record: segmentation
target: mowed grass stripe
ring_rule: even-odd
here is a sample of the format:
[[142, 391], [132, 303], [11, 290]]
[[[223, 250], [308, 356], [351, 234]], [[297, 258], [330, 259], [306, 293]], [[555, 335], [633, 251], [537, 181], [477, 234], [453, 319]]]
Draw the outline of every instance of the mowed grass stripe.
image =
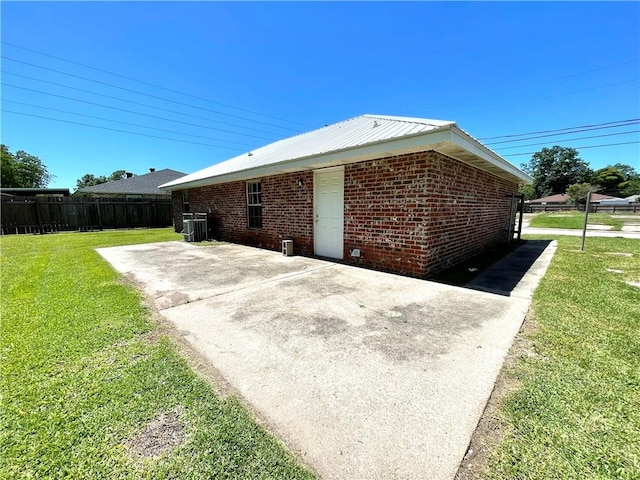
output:
[[[584, 227], [584, 212], [570, 212], [543, 213], [537, 214], [531, 218], [530, 227], [541, 228], [581, 229]], [[611, 231], [620, 231], [625, 221], [614, 214], [602, 213], [590, 213], [588, 217], [588, 225], [605, 225], [612, 226]], [[640, 221], [640, 214], [638, 217]]]
[[[9, 236], [0, 238], [2, 287], [1, 309], [2, 319], [1, 351], [2, 397], [0, 452], [0, 478], [313, 478], [280, 443], [255, 424], [248, 412], [233, 398], [220, 399], [208, 385], [191, 371], [167, 337], [158, 338], [156, 328], [136, 291], [124, 283], [93, 249], [100, 247], [181, 239], [169, 229], [144, 230], [35, 236]], [[174, 449], [150, 458], [144, 458], [132, 451], [130, 442], [150, 420], [166, 412], [178, 412], [187, 439]]]
[[536, 327], [530, 336], [536, 355], [519, 359], [509, 376], [518, 382], [519, 388], [502, 404], [502, 413], [509, 426], [505, 439], [493, 454], [488, 473], [488, 478], [547, 479], [640, 479], [640, 289], [627, 285], [628, 281], [640, 282], [640, 241], [629, 239], [588, 238], [585, 253], [580, 252], [580, 239], [576, 237], [558, 237], [559, 245], [554, 258], [533, 299], [532, 312]]

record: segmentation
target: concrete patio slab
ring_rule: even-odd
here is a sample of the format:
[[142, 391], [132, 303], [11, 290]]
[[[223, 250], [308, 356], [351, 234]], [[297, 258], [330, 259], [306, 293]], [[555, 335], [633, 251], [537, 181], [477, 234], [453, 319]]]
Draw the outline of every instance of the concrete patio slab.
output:
[[[313, 470], [326, 479], [454, 478], [506, 355], [528, 309], [530, 295], [503, 296], [301, 257], [285, 257], [276, 252], [229, 244], [200, 246], [179, 242], [99, 249], [99, 253], [154, 298], [161, 313], [185, 337], [270, 425], [272, 430]], [[551, 258], [542, 254], [536, 258], [535, 276], [542, 273]], [[538, 284], [525, 274], [521, 277], [533, 288]]]

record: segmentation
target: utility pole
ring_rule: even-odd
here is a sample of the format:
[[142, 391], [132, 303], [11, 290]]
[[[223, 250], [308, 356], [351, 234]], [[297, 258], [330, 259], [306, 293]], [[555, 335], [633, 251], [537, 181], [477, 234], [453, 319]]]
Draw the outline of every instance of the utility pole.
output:
[[585, 212], [583, 229], [581, 245], [581, 251], [584, 251], [586, 233], [588, 220], [588, 216], [590, 208], [590, 204], [591, 196], [592, 192], [590, 190], [587, 194], [587, 196], [585, 208]]

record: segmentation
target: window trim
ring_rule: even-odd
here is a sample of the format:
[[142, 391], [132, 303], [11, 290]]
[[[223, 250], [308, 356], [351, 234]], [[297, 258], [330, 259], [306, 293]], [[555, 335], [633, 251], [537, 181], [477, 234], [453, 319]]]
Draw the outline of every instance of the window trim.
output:
[[[245, 183], [246, 195], [246, 206], [247, 228], [254, 230], [262, 229], [263, 220], [262, 190], [261, 180], [252, 180]], [[254, 214], [257, 208], [258, 215]], [[256, 189], [251, 187], [258, 185]], [[255, 211], [251, 213], [253, 209]]]
[[181, 191], [182, 195], [182, 209], [183, 213], [187, 213], [190, 212], [189, 191], [188, 189], [185, 189]]

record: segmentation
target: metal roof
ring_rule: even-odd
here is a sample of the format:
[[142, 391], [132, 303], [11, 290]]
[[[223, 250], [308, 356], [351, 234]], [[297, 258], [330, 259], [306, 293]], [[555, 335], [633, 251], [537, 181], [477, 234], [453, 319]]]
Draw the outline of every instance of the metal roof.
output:
[[79, 189], [78, 193], [108, 194], [153, 195], [165, 195], [168, 193], [159, 189], [158, 186], [175, 180], [185, 176], [185, 173], [169, 169], [162, 169], [162, 170], [109, 182]]
[[405, 153], [435, 150], [500, 176], [519, 183], [531, 183], [531, 178], [457, 127], [454, 121], [378, 115], [362, 115], [347, 120], [275, 142], [235, 157], [160, 186], [164, 190], [175, 190], [289, 172], [327, 167]]

